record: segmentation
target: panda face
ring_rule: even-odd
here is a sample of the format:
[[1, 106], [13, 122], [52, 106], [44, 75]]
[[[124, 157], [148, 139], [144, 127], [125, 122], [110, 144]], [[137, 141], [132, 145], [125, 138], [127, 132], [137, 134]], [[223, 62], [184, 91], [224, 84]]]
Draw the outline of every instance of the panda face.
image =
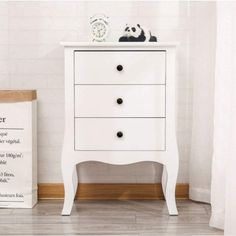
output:
[[135, 25], [131, 26], [127, 25], [126, 26], [124, 33], [124, 36], [127, 37], [133, 37], [137, 38], [141, 35], [142, 31], [142, 30], [139, 24]]

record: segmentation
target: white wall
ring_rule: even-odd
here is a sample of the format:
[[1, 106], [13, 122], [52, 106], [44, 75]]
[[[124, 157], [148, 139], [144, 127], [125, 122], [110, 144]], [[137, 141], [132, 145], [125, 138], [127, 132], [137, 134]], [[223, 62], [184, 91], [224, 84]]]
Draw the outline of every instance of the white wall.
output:
[[[139, 23], [151, 29], [154, 35], [157, 35], [159, 41], [179, 41], [180, 45], [177, 54], [177, 75], [176, 79], [177, 93], [177, 123], [178, 141], [180, 153], [180, 170], [178, 182], [188, 182], [188, 160], [190, 152], [191, 128], [191, 110], [192, 84], [189, 72], [190, 59], [189, 50], [191, 44], [190, 39], [192, 17], [190, 13], [189, 2], [178, 1], [170, 2], [129, 1], [111, 2], [73, 2], [69, 1], [51, 2], [44, 1], [40, 2], [0, 2], [0, 87], [14, 89], [38, 89], [38, 146], [39, 182], [62, 182], [60, 170], [60, 158], [63, 134], [64, 114], [63, 115], [64, 103], [63, 54], [63, 48], [59, 45], [60, 41], [89, 41], [89, 28], [88, 20], [90, 16], [96, 13], [105, 13], [110, 17], [111, 27], [110, 41], [117, 41], [123, 30], [125, 24], [130, 22]], [[135, 183], [151, 183], [160, 181], [161, 168], [158, 164], [148, 163], [142, 163], [126, 166], [114, 166], [98, 163], [84, 163], [79, 166], [79, 177], [81, 182], [111, 182], [120, 183], [124, 182]]]
[[0, 2], [0, 88], [9, 86], [8, 69], [8, 25], [8, 7], [7, 3], [2, 2], [1, 4]]

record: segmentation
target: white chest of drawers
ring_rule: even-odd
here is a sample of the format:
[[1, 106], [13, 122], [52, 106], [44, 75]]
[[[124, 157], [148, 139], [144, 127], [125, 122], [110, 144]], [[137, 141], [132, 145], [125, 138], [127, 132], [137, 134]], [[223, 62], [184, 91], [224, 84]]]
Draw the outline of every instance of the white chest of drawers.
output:
[[87, 161], [98, 161], [113, 164], [127, 164], [144, 161], [153, 161], [163, 164], [162, 186], [170, 215], [178, 215], [175, 199], [175, 189], [178, 170], [178, 153], [175, 130], [175, 44], [168, 43], [80, 43], [67, 42], [62, 44], [65, 48], [65, 131], [62, 158], [62, 170], [65, 192], [65, 200], [62, 215], [70, 215], [78, 183], [76, 168], [76, 164]]

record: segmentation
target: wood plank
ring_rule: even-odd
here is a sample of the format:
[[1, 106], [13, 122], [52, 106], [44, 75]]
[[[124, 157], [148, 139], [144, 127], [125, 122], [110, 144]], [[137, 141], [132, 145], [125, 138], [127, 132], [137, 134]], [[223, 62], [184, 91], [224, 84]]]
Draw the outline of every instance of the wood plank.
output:
[[0, 102], [22, 102], [35, 100], [37, 98], [37, 94], [36, 90], [0, 90]]
[[5, 236], [12, 235], [24, 236], [29, 235], [104, 235], [121, 235], [132, 236], [136, 235], [143, 236], [160, 236], [173, 235], [177, 236], [190, 235], [200, 235], [204, 236], [209, 235], [224, 235], [223, 231], [214, 229], [209, 226], [210, 212], [208, 214], [205, 208], [206, 204], [199, 203], [188, 200], [178, 200], [177, 204], [179, 211], [179, 216], [169, 216], [165, 201], [155, 201], [151, 200], [147, 201], [118, 201], [75, 201], [71, 216], [60, 216], [63, 204], [63, 200], [42, 200], [32, 209], [0, 209], [0, 234]]
[[[139, 200], [143, 199], [146, 200], [164, 199], [162, 191], [161, 184], [100, 184], [87, 184], [81, 183], [83, 184], [79, 184], [78, 190], [76, 195], [76, 199], [83, 200]], [[64, 188], [62, 183], [54, 183], [50, 184], [44, 183], [38, 184], [38, 195], [39, 199], [64, 199]], [[176, 198], [181, 199], [189, 199], [189, 184], [177, 184], [176, 189]]]

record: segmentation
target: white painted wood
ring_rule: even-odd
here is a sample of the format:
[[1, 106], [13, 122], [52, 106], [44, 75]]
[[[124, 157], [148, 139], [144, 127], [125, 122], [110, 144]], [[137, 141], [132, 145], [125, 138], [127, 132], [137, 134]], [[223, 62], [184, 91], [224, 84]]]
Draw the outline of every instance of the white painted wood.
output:
[[[165, 85], [147, 85], [143, 86], [137, 85], [128, 86], [120, 85], [76, 85], [75, 88], [75, 116], [78, 117], [165, 117]], [[117, 101], [118, 97], [122, 99], [122, 104], [118, 104]], [[84, 105], [84, 101], [86, 101], [86, 106]]]
[[[162, 151], [165, 150], [165, 118], [149, 118], [145, 119], [133, 118], [122, 118], [124, 119], [116, 118], [110, 118], [106, 119], [102, 118], [99, 119], [95, 118], [86, 119], [82, 118], [75, 119], [75, 149], [78, 150], [145, 150], [158, 150]], [[117, 137], [117, 132], [122, 132], [124, 137]]]
[[[175, 199], [175, 189], [179, 164], [175, 125], [175, 45], [170, 43], [164, 44], [154, 43], [146, 44], [136, 43], [132, 44], [114, 43], [71, 43], [64, 43], [65, 47], [65, 131], [62, 158], [62, 170], [65, 189], [65, 200], [62, 215], [69, 215], [71, 211], [78, 181], [75, 168], [76, 164], [87, 161], [98, 161], [113, 164], [127, 164], [144, 161], [155, 161], [164, 165], [163, 180], [163, 189], [170, 215], [178, 215]], [[125, 80], [117, 85], [116, 81], [120, 75], [114, 68], [113, 62], [119, 59], [126, 63], [123, 68], [130, 68], [125, 76]], [[122, 92], [128, 107], [118, 110], [112, 96], [116, 96]], [[165, 101], [165, 118], [147, 118], [152, 114], [161, 114], [163, 110], [163, 101]], [[123, 138], [117, 139], [115, 135], [122, 127], [125, 131]], [[150, 81], [157, 83], [162, 81], [165, 92], [155, 85], [150, 85]], [[154, 147], [163, 147], [164, 142], [166, 149], [159, 151], [153, 151]], [[83, 62], [79, 56], [78, 51], [83, 51]], [[75, 76], [78, 82], [89, 85], [75, 84]], [[76, 115], [83, 116], [87, 114], [85, 118], [77, 118]], [[84, 148], [78, 152], [75, 147]], [[163, 121], [166, 125], [163, 131]], [[130, 85], [125, 81], [131, 81]], [[103, 114], [107, 116], [104, 120]], [[163, 141], [163, 134], [166, 135]], [[163, 83], [163, 74], [165, 83]], [[136, 105], [132, 104], [137, 101]], [[152, 58], [151, 62], [148, 58]]]
[[162, 189], [164, 196], [165, 199], [166, 197], [165, 195], [166, 191], [167, 177], [167, 173], [166, 168], [167, 167], [163, 166], [163, 169], [161, 181], [162, 185]]
[[[113, 51], [110, 48], [110, 51], [106, 50], [94, 51], [75, 51], [75, 83], [78, 84], [165, 84], [165, 52], [161, 51], [131, 51]], [[118, 65], [124, 66], [122, 71], [118, 71], [117, 68]]]
[[101, 47], [106, 47], [104, 48], [113, 47], [114, 50], [122, 48], [129, 48], [127, 49], [134, 48], [146, 49], [153, 48], [158, 49], [162, 48], [164, 49], [174, 47], [174, 48], [179, 45], [179, 42], [135, 42], [129, 43], [131, 42], [121, 42], [123, 43], [117, 42], [92, 42], [94, 43], [88, 42], [61, 42], [60, 44], [65, 47], [77, 47], [88, 48], [92, 49], [96, 48], [101, 49]]

